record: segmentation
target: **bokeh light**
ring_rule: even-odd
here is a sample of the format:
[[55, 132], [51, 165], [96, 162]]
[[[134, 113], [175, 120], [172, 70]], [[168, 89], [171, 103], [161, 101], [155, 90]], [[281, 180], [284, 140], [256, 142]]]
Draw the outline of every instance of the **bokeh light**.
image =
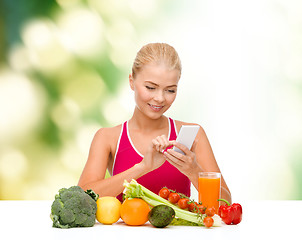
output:
[[44, 100], [43, 91], [25, 76], [17, 72], [14, 72], [4, 68], [0, 73], [0, 107], [1, 111], [0, 124], [0, 143], [3, 144], [7, 142], [13, 141], [23, 137], [31, 132], [41, 118], [44, 105]]
[[76, 54], [89, 59], [90, 58], [98, 57], [101, 53], [104, 42], [103, 37], [103, 22], [100, 16], [93, 11], [88, 9], [83, 6], [77, 6], [79, 7], [72, 8], [62, 12], [62, 15], [58, 17], [58, 26], [61, 32], [63, 33], [66, 40], [65, 42], [70, 50]]
[[1, 173], [2, 176], [9, 181], [10, 180], [21, 178], [23, 177], [28, 168], [28, 161], [24, 155], [24, 154], [19, 151], [15, 149], [6, 149], [5, 151], [1, 153], [0, 169]]
[[55, 25], [51, 20], [47, 19], [34, 19], [26, 24], [23, 29], [22, 36], [25, 45], [28, 50], [29, 60], [34, 68], [40, 69], [39, 70], [48, 72], [55, 71], [63, 66], [69, 59], [70, 55], [60, 39], [59, 33]]
[[302, 60], [302, 2], [298, 0], [283, 1], [277, 0], [260, 1], [185, 0], [128, 0], [86, 0], [45, 0], [42, 5], [32, 0], [12, 6], [9, 0], [3, 0], [0, 30], [0, 71], [0, 199], [52, 199], [59, 188], [77, 184], [78, 180], [87, 158], [92, 138], [99, 128], [114, 126], [130, 119], [135, 104], [133, 94], [127, 81], [136, 53], [141, 46], [149, 42], [168, 42], [176, 48], [182, 60], [183, 71], [175, 104], [167, 113], [171, 118], [197, 123], [203, 126], [207, 134], [222, 172], [236, 200], [247, 199], [302, 199], [302, 153], [301, 149], [302, 143], [302, 72], [301, 68]]

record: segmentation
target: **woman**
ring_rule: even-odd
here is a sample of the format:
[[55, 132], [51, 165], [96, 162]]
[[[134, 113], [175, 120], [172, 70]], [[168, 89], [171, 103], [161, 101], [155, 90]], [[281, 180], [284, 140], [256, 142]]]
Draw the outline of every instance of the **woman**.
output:
[[[170, 107], [175, 100], [178, 89], [178, 84], [181, 74], [181, 63], [178, 55], [174, 48], [167, 44], [161, 43], [152, 43], [142, 47], [136, 56], [129, 79], [130, 87], [134, 92], [136, 105], [131, 119], [120, 125], [110, 128], [102, 128], [97, 131], [92, 142], [87, 162], [79, 181], [78, 185], [85, 189], [92, 189], [101, 196], [117, 196], [121, 200], [124, 180], [136, 179], [140, 183], [156, 193], [164, 186], [190, 196], [190, 189], [191, 183], [198, 189], [198, 173], [203, 171], [220, 172], [209, 142], [204, 131], [201, 126], [191, 150], [175, 141], [181, 126], [191, 124], [171, 119], [163, 115]], [[221, 189], [221, 197], [231, 202], [231, 194], [222, 176]], [[185, 156], [172, 150], [170, 146], [176, 146], [185, 152]], [[112, 174], [110, 178], [105, 179], [106, 168]]]

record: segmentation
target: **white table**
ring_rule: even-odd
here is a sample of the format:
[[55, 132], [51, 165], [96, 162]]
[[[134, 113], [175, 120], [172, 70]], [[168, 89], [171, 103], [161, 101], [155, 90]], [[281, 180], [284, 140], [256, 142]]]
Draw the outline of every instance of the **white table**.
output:
[[[242, 202], [243, 212], [243, 221], [238, 225], [224, 226], [207, 229], [203, 227], [177, 226], [170, 226], [161, 229], [153, 227], [148, 223], [143, 226], [133, 227], [127, 226], [121, 220], [112, 225], [103, 225], [97, 222], [94, 227], [86, 228], [56, 229], [52, 227], [52, 222], [49, 216], [52, 201], [0, 201], [0, 233], [1, 239], [62, 239], [66, 240], [87, 239], [91, 240], [94, 239], [100, 240], [147, 239], [158, 240], [165, 239], [169, 240], [180, 239], [203, 239], [207, 240], [214, 239], [228, 239], [232, 240], [241, 239], [293, 239], [293, 233], [298, 231], [301, 232], [302, 201], [252, 201]], [[295, 239], [301, 239], [299, 235]]]

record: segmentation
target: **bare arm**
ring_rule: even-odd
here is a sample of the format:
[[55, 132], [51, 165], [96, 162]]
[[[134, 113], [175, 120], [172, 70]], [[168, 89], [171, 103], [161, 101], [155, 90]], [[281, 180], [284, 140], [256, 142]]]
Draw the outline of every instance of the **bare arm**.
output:
[[137, 164], [131, 168], [121, 173], [106, 179], [105, 178], [106, 171], [109, 159], [111, 158], [111, 148], [108, 139], [112, 138], [112, 134], [111, 136], [106, 129], [100, 129], [95, 135], [90, 148], [89, 156], [78, 183], [79, 186], [84, 189], [92, 189], [101, 196], [116, 196], [120, 194], [123, 190], [123, 183], [125, 179], [129, 181], [133, 178], [136, 179], [144, 174], [143, 168]]
[[161, 166], [165, 160], [158, 145], [165, 148], [169, 145], [168, 141], [161, 144], [157, 141], [162, 139], [162, 137], [158, 137], [152, 140], [142, 161], [125, 171], [106, 179], [105, 176], [108, 163], [113, 154], [112, 153], [110, 144], [108, 143], [108, 139], [112, 139], [112, 136], [107, 129], [100, 129], [96, 134], [92, 142], [87, 162], [80, 178], [78, 185], [84, 189], [92, 189], [101, 196], [117, 196], [124, 190], [123, 184], [124, 180], [131, 181], [131, 179], [136, 179]]

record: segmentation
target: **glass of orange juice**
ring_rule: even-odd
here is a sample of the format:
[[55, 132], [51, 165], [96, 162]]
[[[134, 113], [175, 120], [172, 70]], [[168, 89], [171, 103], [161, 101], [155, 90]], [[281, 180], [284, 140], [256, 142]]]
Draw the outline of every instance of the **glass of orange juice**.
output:
[[202, 202], [202, 205], [206, 207], [214, 207], [216, 211], [217, 214], [219, 206], [219, 201], [217, 201], [220, 197], [221, 177], [221, 173], [215, 172], [199, 172], [198, 186], [199, 202]]

